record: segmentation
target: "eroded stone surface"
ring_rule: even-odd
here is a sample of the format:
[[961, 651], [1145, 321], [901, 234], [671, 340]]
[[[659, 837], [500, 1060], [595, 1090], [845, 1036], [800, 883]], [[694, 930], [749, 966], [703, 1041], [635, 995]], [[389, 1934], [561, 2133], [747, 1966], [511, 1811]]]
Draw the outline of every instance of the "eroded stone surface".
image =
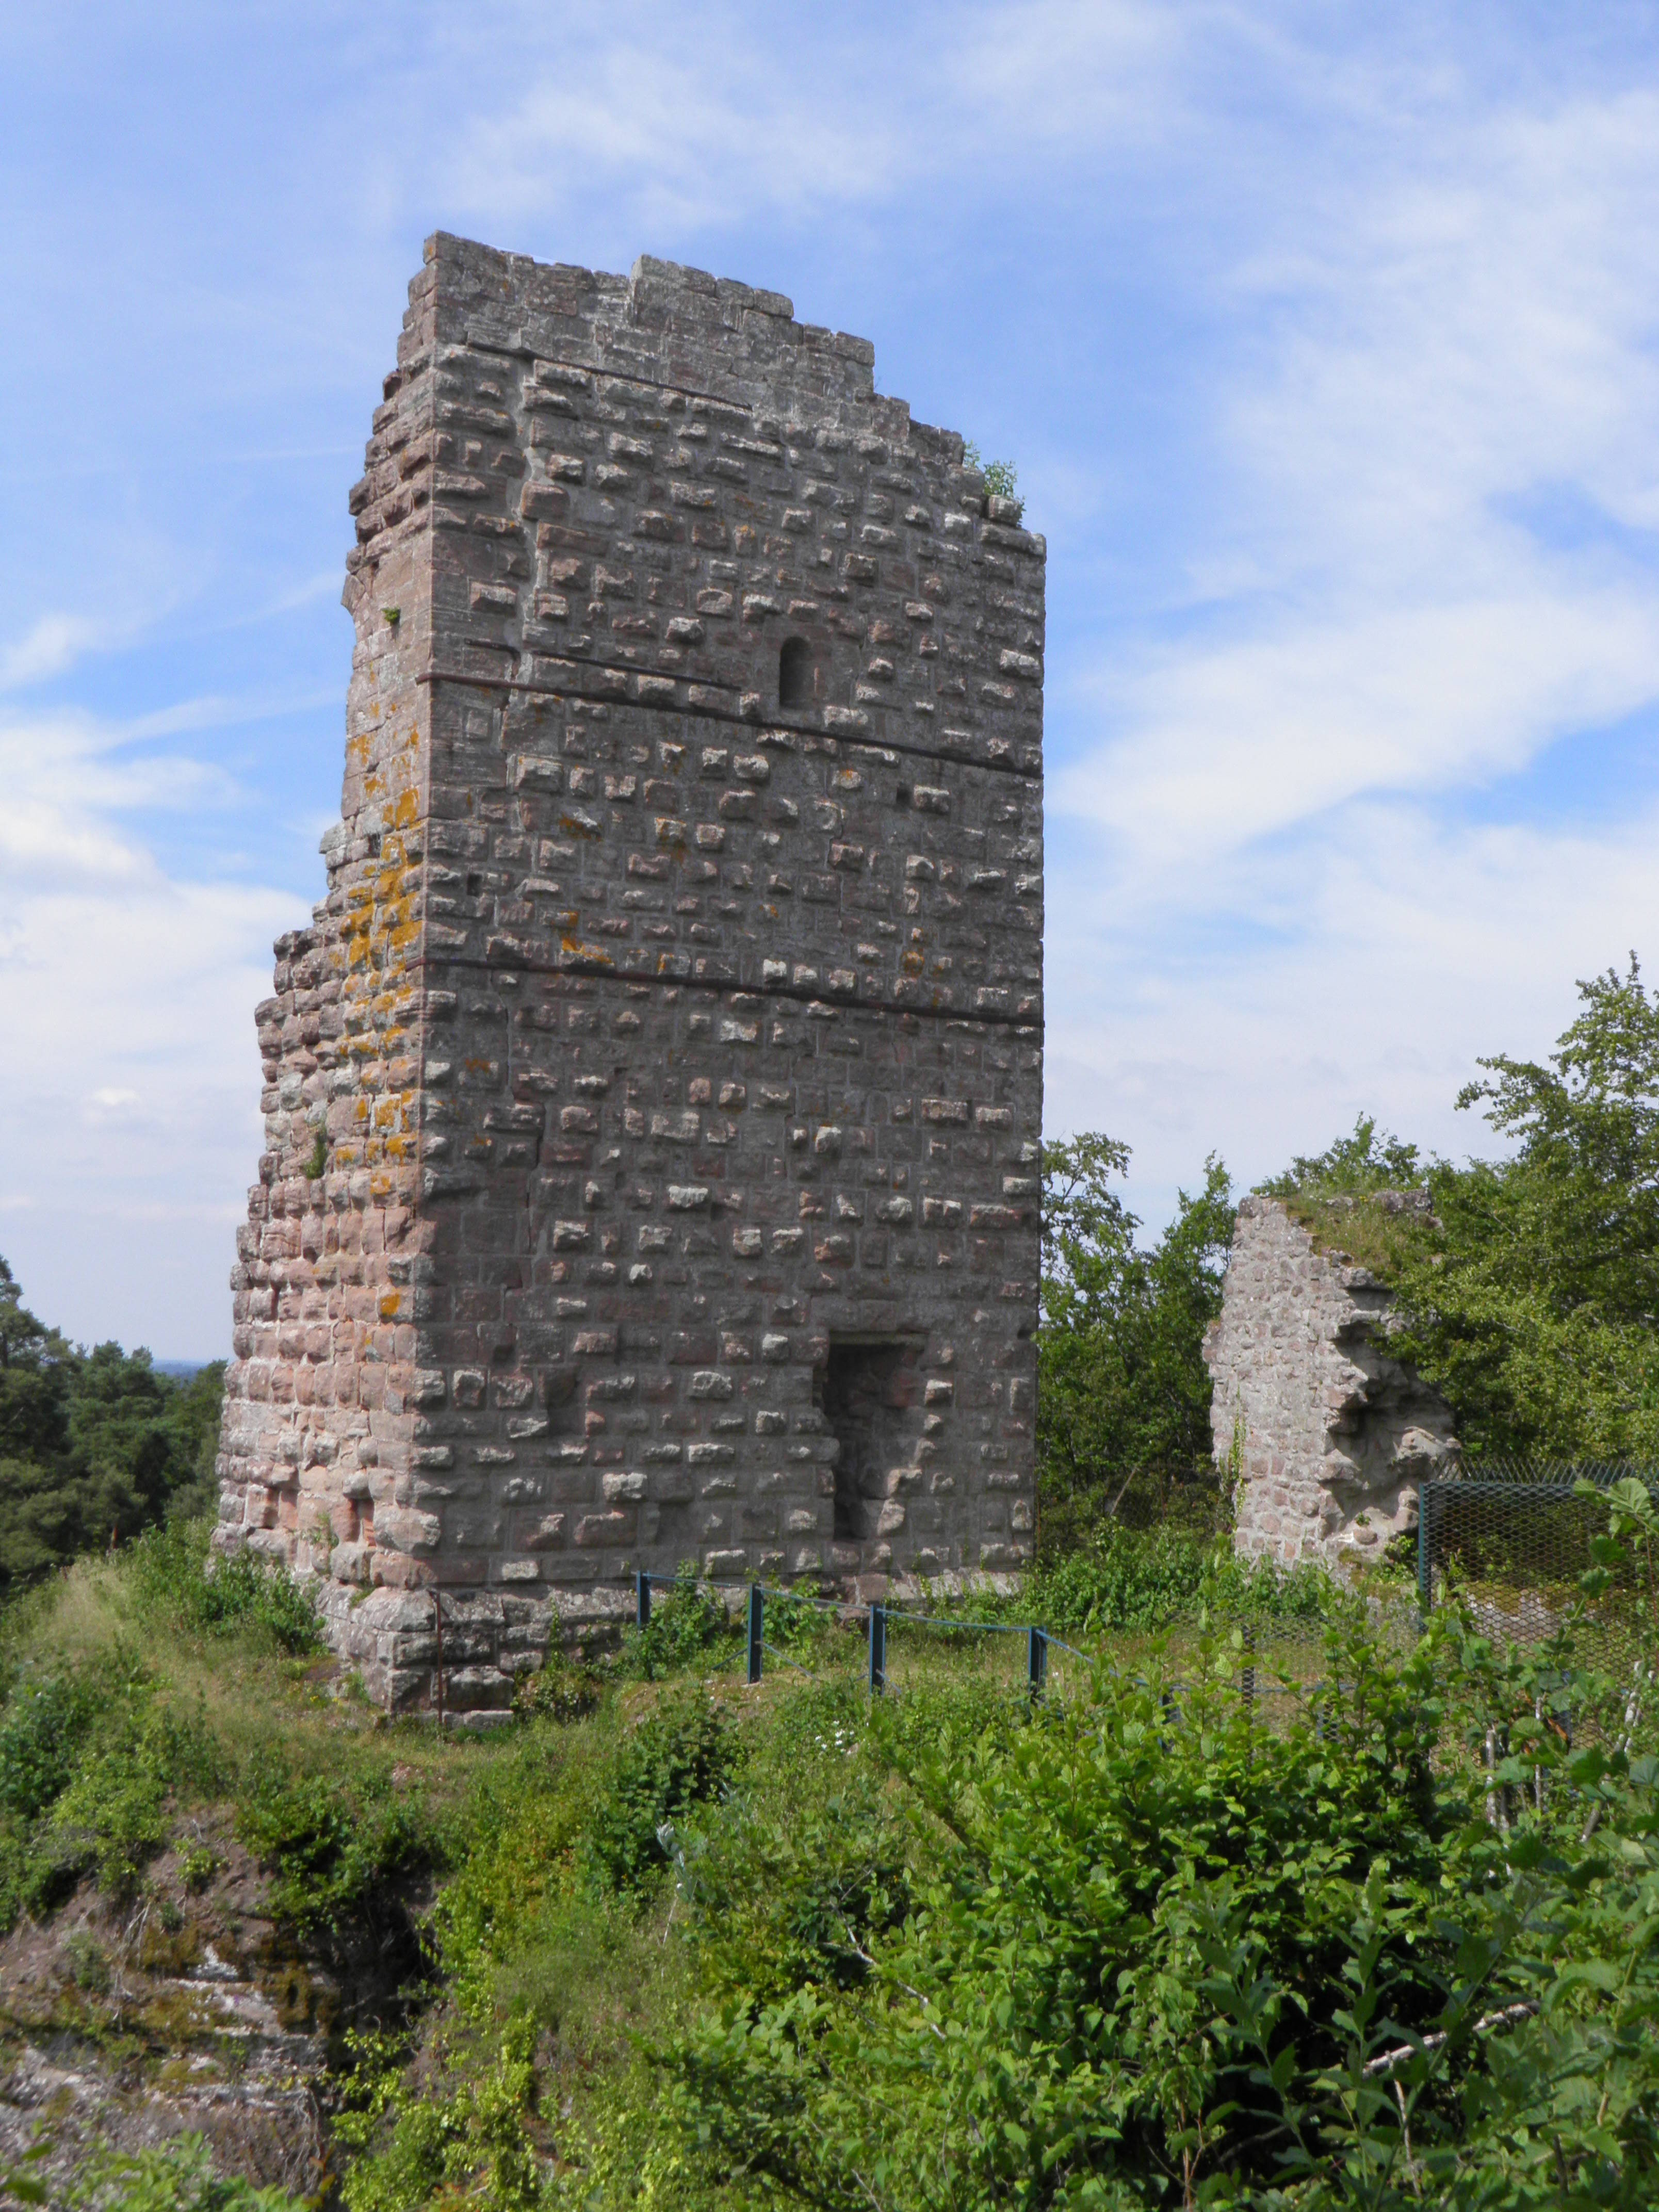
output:
[[[1419, 1483], [1426, 1477], [1455, 1472], [1458, 1451], [1449, 1410], [1439, 1395], [1386, 1349], [1391, 1293], [1376, 1277], [1338, 1251], [1324, 1251], [1276, 1199], [1251, 1196], [1239, 1207], [1219, 1317], [1206, 1334], [1203, 1352], [1213, 1382], [1212, 1425], [1218, 1464], [1237, 1468], [1236, 1549], [1244, 1556], [1267, 1555], [1286, 1565], [1314, 1558], [1333, 1565], [1379, 1554], [1391, 1537], [1416, 1525]], [[1418, 1194], [1398, 1194], [1399, 1204], [1418, 1203]]]
[[341, 823], [323, 840], [330, 886], [310, 927], [278, 941], [275, 995], [259, 1009], [267, 1143], [240, 1247], [222, 1455], [222, 1545], [250, 1546], [324, 1582], [331, 1629], [391, 1705], [431, 1704], [441, 1627], [448, 1713], [497, 1714], [550, 1629], [614, 1620], [629, 1570], [856, 1579], [1018, 1569], [1031, 1545], [1041, 1078], [1042, 544], [963, 462], [963, 442], [876, 392], [868, 343], [795, 322], [788, 301], [647, 258], [626, 278], [539, 264], [441, 235], [430, 241], [369, 445], [345, 598], [356, 627]]
[[47, 1919], [22, 1918], [0, 1942], [0, 2162], [9, 2166], [37, 2145], [46, 2154], [32, 2169], [53, 2206], [85, 2203], [90, 2169], [109, 2151], [132, 2154], [186, 2133], [204, 2135], [217, 2168], [301, 2197], [314, 2194], [326, 2177], [322, 2091], [346, 2030], [392, 2024], [402, 2017], [399, 1993], [421, 1960], [413, 1916], [430, 1904], [425, 1894], [381, 1893], [375, 1923], [301, 1945], [270, 1917], [268, 1880], [219, 1814], [193, 1823], [190, 1840], [216, 1862], [210, 1879], [193, 1887], [176, 1843], [149, 1865], [140, 1896], [118, 1905], [87, 1881]]

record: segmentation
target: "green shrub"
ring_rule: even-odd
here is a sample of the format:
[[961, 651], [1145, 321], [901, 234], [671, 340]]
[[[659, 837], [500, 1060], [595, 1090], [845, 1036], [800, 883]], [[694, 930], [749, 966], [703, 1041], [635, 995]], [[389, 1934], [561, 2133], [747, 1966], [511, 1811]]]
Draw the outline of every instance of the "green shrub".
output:
[[64, 1948], [73, 1979], [78, 1987], [94, 1995], [106, 1994], [111, 1986], [111, 1967], [106, 1952], [89, 1929], [83, 1928], [73, 1930]]
[[589, 1885], [602, 1891], [632, 1892], [669, 1859], [670, 1847], [661, 1831], [687, 1809], [717, 1796], [732, 1774], [737, 1747], [723, 1715], [700, 1686], [663, 1701], [636, 1726], [617, 1747], [602, 1796], [595, 1806], [580, 1848], [580, 1863]]
[[629, 1628], [625, 1633], [619, 1671], [623, 1675], [648, 1681], [692, 1670], [710, 1672], [710, 1662], [726, 1663], [737, 1653], [742, 1632], [717, 1595], [697, 1582], [694, 1570], [683, 1567], [668, 1594], [654, 1598], [649, 1624], [642, 1630]]
[[25, 1677], [15, 1683], [0, 1716], [0, 1806], [27, 1820], [46, 1809], [69, 1785], [79, 1751], [97, 1708], [94, 1686], [85, 1677], [64, 1674], [38, 1679]]
[[1287, 1569], [1266, 1558], [1248, 1561], [1237, 1558], [1227, 1545], [1216, 1548], [1202, 1595], [1212, 1613], [1223, 1618], [1238, 1617], [1314, 1622], [1329, 1619], [1352, 1604], [1352, 1595], [1318, 1561], [1304, 1561]]
[[778, 1595], [769, 1594], [764, 1601], [763, 1622], [765, 1642], [805, 1665], [821, 1659], [839, 1632], [836, 1611], [816, 1600], [816, 1593], [807, 1589], [793, 1589]]
[[489, 2212], [537, 2212], [545, 2203], [540, 2157], [528, 2124], [536, 2112], [539, 2085], [533, 2061], [535, 2028], [527, 2020], [510, 2022], [489, 2071], [452, 2094], [420, 2094], [397, 2076], [389, 2052], [371, 2039], [356, 2038], [361, 2063], [345, 2087], [345, 2109], [336, 2131], [345, 2142], [368, 2149], [346, 2177], [343, 2194], [349, 2212], [422, 2212], [435, 2203], [477, 2203]]
[[228, 1556], [213, 1554], [210, 1547], [214, 1522], [202, 1518], [190, 1522], [173, 1521], [145, 1532], [132, 1547], [127, 1565], [129, 1583], [142, 1615], [171, 1621], [200, 1633], [221, 1635], [251, 1628], [263, 1630], [278, 1650], [295, 1655], [319, 1649], [322, 1638], [312, 1594], [281, 1568], [246, 1550]]
[[861, 1690], [835, 1683], [804, 1690], [790, 1700], [787, 1717], [766, 1729], [726, 1799], [689, 1818], [680, 1838], [679, 1887], [708, 1986], [715, 1992], [772, 2001], [805, 1986], [852, 1987], [866, 1979], [872, 1937], [897, 1927], [908, 1907], [910, 1833], [908, 1825], [885, 1790], [883, 1759], [869, 1755], [869, 1712]]
[[89, 2171], [75, 2201], [82, 2212], [307, 2212], [306, 2205], [276, 2187], [261, 2189], [237, 2176], [223, 2177], [216, 2172], [206, 2139], [198, 2132], [171, 2139], [133, 2154], [107, 2154]]
[[157, 1702], [154, 1682], [135, 1671], [99, 1715], [71, 1780], [52, 1804], [40, 1841], [48, 1889], [58, 1887], [72, 1866], [95, 1865], [101, 1887], [116, 1896], [131, 1895], [145, 1865], [167, 1838], [170, 1801], [177, 1794], [209, 1794], [223, 1786], [228, 1778], [215, 1738], [199, 1713], [188, 1718]]
[[566, 1726], [591, 1715], [600, 1701], [603, 1688], [599, 1678], [587, 1667], [556, 1645], [550, 1649], [543, 1667], [520, 1677], [514, 1702], [519, 1712], [544, 1717]]
[[1196, 1613], [1210, 1566], [1211, 1547], [1195, 1539], [1164, 1530], [1142, 1533], [1106, 1522], [1091, 1545], [1047, 1567], [1033, 1578], [1021, 1598], [1029, 1620], [1061, 1632], [1152, 1632]]
[[336, 1924], [371, 1905], [380, 1884], [431, 1856], [437, 1840], [418, 1806], [392, 1795], [388, 1783], [378, 1777], [358, 1787], [337, 1776], [265, 1773], [257, 1776], [236, 1808], [236, 1827], [243, 1842], [274, 1875], [270, 1902], [274, 1916], [299, 1930]]

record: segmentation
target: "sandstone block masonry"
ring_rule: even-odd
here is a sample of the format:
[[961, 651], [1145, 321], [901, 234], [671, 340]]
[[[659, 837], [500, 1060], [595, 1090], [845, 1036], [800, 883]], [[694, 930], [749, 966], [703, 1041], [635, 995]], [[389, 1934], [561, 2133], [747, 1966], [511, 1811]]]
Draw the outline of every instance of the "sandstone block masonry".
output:
[[278, 942], [274, 996], [258, 1009], [267, 1140], [240, 1244], [221, 1465], [222, 1546], [249, 1546], [326, 1582], [336, 1635], [390, 1705], [429, 1700], [441, 1626], [447, 1710], [497, 1712], [550, 1629], [615, 1616], [634, 1568], [835, 1580], [1015, 1569], [1031, 1544], [1042, 1020], [1042, 703], [1044, 545], [963, 461], [963, 442], [875, 392], [870, 344], [795, 321], [787, 299], [646, 258], [627, 278], [538, 264], [440, 234], [429, 241], [357, 488], [345, 602], [356, 626], [341, 823], [324, 839], [329, 890], [310, 927]]
[[[1392, 1536], [1416, 1525], [1419, 1484], [1426, 1476], [1455, 1472], [1458, 1449], [1449, 1409], [1439, 1395], [1386, 1349], [1391, 1293], [1376, 1277], [1339, 1251], [1324, 1250], [1277, 1199], [1252, 1196], [1239, 1207], [1219, 1317], [1207, 1333], [1203, 1350], [1213, 1384], [1212, 1421], [1217, 1463], [1237, 1471], [1236, 1549], [1244, 1556], [1268, 1556], [1285, 1565], [1316, 1559], [1334, 1567], [1379, 1553]], [[1410, 1205], [1419, 1194], [1388, 1194], [1381, 1202]]]

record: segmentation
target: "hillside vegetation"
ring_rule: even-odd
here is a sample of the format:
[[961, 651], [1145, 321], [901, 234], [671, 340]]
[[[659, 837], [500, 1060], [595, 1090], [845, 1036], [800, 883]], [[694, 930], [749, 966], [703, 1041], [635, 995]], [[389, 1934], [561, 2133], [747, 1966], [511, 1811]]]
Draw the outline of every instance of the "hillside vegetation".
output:
[[[1659, 1863], [1648, 1718], [1632, 1723], [1626, 1686], [1575, 1672], [1569, 1650], [1505, 1659], [1453, 1617], [1403, 1655], [1328, 1591], [1319, 1686], [1272, 1705], [1240, 1697], [1243, 1643], [1188, 1602], [1179, 1647], [1105, 1637], [1035, 1705], [1021, 1690], [1014, 1639], [938, 1635], [910, 1661], [900, 1695], [872, 1701], [862, 1683], [862, 1638], [806, 1605], [782, 1608], [768, 1630], [793, 1662], [742, 1687], [724, 1611], [688, 1589], [593, 1669], [561, 1659], [526, 1684], [522, 1716], [503, 1736], [470, 1741], [370, 1714], [314, 1654], [289, 1589], [253, 1567], [205, 1580], [202, 1531], [171, 1530], [57, 1578], [9, 1617], [0, 1735], [4, 1917], [19, 1931], [73, 1926], [56, 1977], [6, 1994], [12, 2033], [102, 2053], [163, 2094], [183, 2059], [234, 2075], [221, 2033], [146, 2008], [137, 1976], [165, 1927], [175, 1973], [214, 1930], [216, 1863], [239, 1855], [261, 1870], [261, 1910], [312, 1960], [404, 1927], [403, 1984], [336, 2021], [325, 2098], [335, 2179], [349, 2212], [629, 2207], [1062, 2208], [1645, 2205], [1659, 2186]], [[90, 2169], [105, 2202], [165, 2209], [203, 2203], [204, 2154], [185, 2145]]]
[[[553, 1657], [495, 1736], [387, 1721], [319, 1646], [309, 1599], [250, 1556], [208, 1566], [218, 1371], [179, 1385], [114, 1345], [78, 1350], [33, 1316], [0, 1262], [0, 2180], [14, 2201], [155, 2212], [289, 2212], [317, 2177], [343, 2212], [726, 2212], [768, 2204], [832, 2212], [1126, 2212], [1172, 2206], [1291, 2212], [1632, 2208], [1659, 2201], [1658, 1518], [1639, 1484], [1616, 1490], [1582, 1601], [1634, 1610], [1636, 1671], [1599, 1674], [1564, 1604], [1543, 1648], [1497, 1649], [1453, 1602], [1418, 1640], [1402, 1632], [1386, 1573], [1365, 1597], [1230, 1559], [1224, 1486], [1211, 1462], [1201, 1334], [1218, 1307], [1233, 1197], [1218, 1160], [1150, 1249], [1113, 1188], [1127, 1151], [1097, 1133], [1045, 1148], [1037, 1568], [1018, 1596], [963, 1601], [989, 1628], [1036, 1620], [1057, 1633], [1045, 1694], [1029, 1695], [1024, 1638], [927, 1620], [892, 1624], [888, 1696], [868, 1694], [862, 1621], [801, 1596], [768, 1607], [766, 1680], [742, 1682], [738, 1630], [721, 1602], [687, 1583], [615, 1651]], [[1399, 1285], [1406, 1350], [1450, 1395], [1468, 1442], [1488, 1451], [1652, 1458], [1659, 1437], [1659, 1009], [1632, 969], [1596, 979], [1547, 1065], [1493, 1060], [1466, 1097], [1514, 1146], [1498, 1163], [1428, 1161], [1370, 1122], [1269, 1185], [1313, 1231]], [[1431, 1213], [1387, 1208], [1381, 1193], [1421, 1183]]]

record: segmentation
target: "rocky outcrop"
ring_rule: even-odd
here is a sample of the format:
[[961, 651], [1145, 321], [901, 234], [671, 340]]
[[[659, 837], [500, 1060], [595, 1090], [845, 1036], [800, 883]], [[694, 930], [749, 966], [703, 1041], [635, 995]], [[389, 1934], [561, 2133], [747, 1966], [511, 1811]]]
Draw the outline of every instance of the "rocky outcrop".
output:
[[[1340, 1250], [1327, 1249], [1275, 1199], [1253, 1195], [1239, 1207], [1220, 1316], [1206, 1334], [1203, 1352], [1213, 1382], [1212, 1420], [1217, 1462], [1236, 1477], [1236, 1550], [1287, 1565], [1314, 1559], [1336, 1567], [1379, 1555], [1391, 1537], [1416, 1526], [1419, 1486], [1424, 1478], [1454, 1471], [1459, 1449], [1448, 1404], [1388, 1346], [1393, 1296], [1385, 1283]], [[1385, 1212], [1428, 1207], [1425, 1193], [1388, 1193], [1375, 1201]]]
[[343, 2057], [347, 2031], [396, 2025], [422, 1957], [416, 1917], [430, 1901], [418, 1884], [384, 1887], [355, 1918], [301, 1940], [272, 1914], [269, 1877], [237, 1839], [227, 1813], [216, 1809], [192, 1820], [188, 1832], [150, 1865], [137, 1894], [115, 1900], [87, 1879], [50, 1915], [22, 1917], [0, 1942], [0, 2169], [34, 2153], [31, 2172], [52, 2206], [83, 2203], [89, 2177], [106, 2154], [135, 2154], [184, 2135], [201, 2134], [217, 2171], [307, 2197], [327, 2180], [326, 2092], [331, 2063]]

